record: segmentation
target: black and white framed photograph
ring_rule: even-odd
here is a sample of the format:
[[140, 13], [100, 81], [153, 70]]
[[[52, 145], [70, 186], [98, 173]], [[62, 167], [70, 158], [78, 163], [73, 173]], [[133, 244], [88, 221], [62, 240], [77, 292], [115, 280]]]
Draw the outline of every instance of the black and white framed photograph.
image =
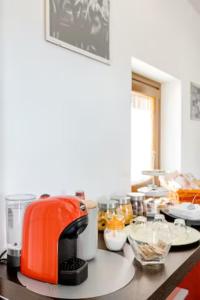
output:
[[196, 120], [200, 121], [200, 85], [195, 83], [191, 83], [191, 120]]
[[46, 0], [46, 37], [47, 41], [87, 56], [107, 64], [110, 64], [110, 0]]

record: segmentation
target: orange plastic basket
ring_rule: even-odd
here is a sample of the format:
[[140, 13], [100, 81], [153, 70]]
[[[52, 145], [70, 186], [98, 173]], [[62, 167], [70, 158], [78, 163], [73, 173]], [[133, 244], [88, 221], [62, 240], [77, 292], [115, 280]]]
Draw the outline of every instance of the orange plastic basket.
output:
[[196, 190], [183, 190], [181, 189], [177, 191], [176, 194], [179, 202], [192, 202], [198, 204], [200, 204], [200, 189]]

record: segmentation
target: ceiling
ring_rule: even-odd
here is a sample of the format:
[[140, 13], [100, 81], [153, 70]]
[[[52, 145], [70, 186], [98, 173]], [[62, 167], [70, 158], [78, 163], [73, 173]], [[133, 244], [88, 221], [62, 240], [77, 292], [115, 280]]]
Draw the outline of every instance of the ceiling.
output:
[[188, 0], [190, 3], [195, 9], [197, 11], [200, 13], [200, 0]]

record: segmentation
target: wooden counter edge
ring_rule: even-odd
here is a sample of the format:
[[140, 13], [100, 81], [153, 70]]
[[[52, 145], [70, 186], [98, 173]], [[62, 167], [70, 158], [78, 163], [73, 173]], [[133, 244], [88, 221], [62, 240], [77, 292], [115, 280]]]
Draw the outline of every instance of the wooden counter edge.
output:
[[181, 282], [184, 278], [194, 267], [200, 260], [200, 246], [198, 246], [198, 247], [186, 261], [160, 286], [160, 288], [155, 291], [147, 300], [165, 300], [170, 294]]

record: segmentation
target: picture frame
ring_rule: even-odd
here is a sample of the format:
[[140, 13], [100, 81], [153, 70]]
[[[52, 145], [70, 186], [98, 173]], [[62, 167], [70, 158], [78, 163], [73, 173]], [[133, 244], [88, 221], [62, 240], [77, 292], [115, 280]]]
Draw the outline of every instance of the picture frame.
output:
[[46, 36], [46, 40], [54, 44], [78, 53], [106, 64], [110, 64], [110, 0], [45, 0], [45, 4], [46, 26], [45, 30]]
[[200, 84], [199, 84], [192, 82], [191, 83], [190, 90], [191, 96], [190, 94], [191, 100], [191, 110], [190, 112], [191, 116], [191, 120], [195, 120], [200, 121]]

